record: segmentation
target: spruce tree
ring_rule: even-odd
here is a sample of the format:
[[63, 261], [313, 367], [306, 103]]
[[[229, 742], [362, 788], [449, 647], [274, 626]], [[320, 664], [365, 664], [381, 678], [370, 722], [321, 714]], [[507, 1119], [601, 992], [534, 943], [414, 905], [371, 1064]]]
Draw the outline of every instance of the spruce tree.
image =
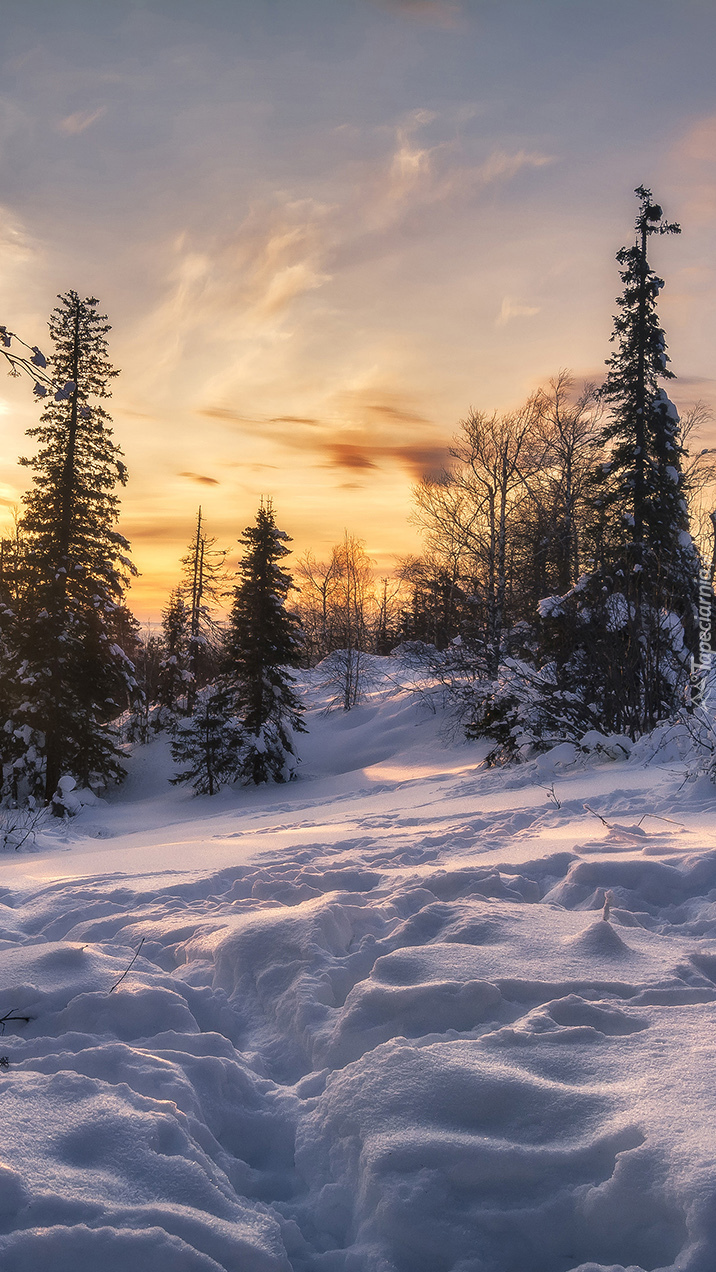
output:
[[162, 724], [157, 724], [157, 694], [163, 651], [162, 642], [157, 636], [148, 633], [143, 637], [139, 638], [132, 656], [136, 686], [123, 730], [124, 738], [131, 743], [146, 744], [153, 740]]
[[297, 761], [292, 733], [306, 731], [302, 720], [303, 708], [293, 688], [294, 680], [287, 669], [299, 666], [301, 654], [300, 623], [286, 608], [286, 599], [292, 584], [291, 577], [279, 564], [289, 553], [289, 536], [277, 528], [270, 500], [259, 507], [254, 525], [247, 527], [239, 541], [244, 548], [225, 640], [225, 677], [233, 691], [244, 736], [237, 775], [247, 783], [282, 782], [294, 777]]
[[698, 599], [699, 558], [690, 536], [678, 412], [660, 383], [675, 378], [668, 366], [666, 339], [657, 314], [657, 298], [665, 283], [650, 267], [647, 251], [650, 236], [679, 234], [680, 226], [667, 222], [648, 189], [638, 186], [639, 210], [636, 220], [636, 243], [617, 252], [623, 288], [611, 338], [616, 347], [608, 361], [608, 376], [598, 394], [608, 411], [600, 442], [607, 452], [592, 477], [592, 525], [593, 569], [550, 612], [544, 624], [545, 652], [556, 657], [557, 683], [567, 686], [579, 685], [584, 702], [597, 705], [604, 731], [640, 735], [687, 701], [688, 647], [693, 643]]
[[120, 506], [115, 487], [126, 483], [127, 475], [120, 449], [113, 440], [110, 417], [102, 404], [111, 394], [111, 381], [117, 374], [107, 358], [107, 321], [97, 310], [98, 301], [71, 291], [61, 297], [48, 323], [54, 350], [50, 362], [54, 381], [64, 386], [47, 404], [38, 425], [27, 432], [39, 442], [35, 457], [20, 460], [33, 471], [33, 485], [23, 499], [21, 573], [15, 646], [16, 674], [22, 691], [5, 729], [15, 748], [13, 774], [24, 773], [26, 788], [50, 801], [61, 775], [70, 775], [84, 784], [102, 785], [123, 775], [113, 723], [133, 686], [132, 665], [114, 637], [113, 624], [133, 567], [127, 556], [129, 545], [115, 527]]
[[216, 548], [216, 539], [207, 535], [201, 507], [199, 506], [195, 533], [186, 556], [181, 560], [184, 567], [183, 594], [188, 598], [189, 618], [186, 694], [186, 714], [192, 715], [198, 690], [209, 682], [216, 670], [215, 650], [218, 644], [217, 625], [213, 617], [214, 606], [225, 596], [224, 583], [224, 563], [227, 551]]
[[196, 794], [215, 795], [223, 785], [235, 780], [242, 738], [241, 728], [233, 713], [232, 695], [222, 686], [211, 686], [197, 693], [193, 716], [179, 721], [172, 735], [171, 750], [174, 761], [186, 767], [171, 779], [172, 784], [191, 784]]
[[159, 728], [170, 727], [180, 715], [185, 713], [188, 684], [191, 675], [188, 668], [189, 646], [189, 625], [190, 617], [181, 588], [176, 588], [171, 594], [168, 605], [162, 612], [163, 647], [158, 676], [157, 701], [159, 706], [158, 723]]
[[659, 382], [676, 378], [668, 366], [667, 344], [657, 311], [657, 298], [665, 283], [650, 267], [647, 251], [650, 236], [680, 234], [680, 225], [665, 221], [661, 207], [653, 202], [651, 191], [638, 186], [639, 210], [636, 220], [636, 243], [617, 252], [624, 289], [618, 300], [619, 312], [615, 317], [612, 341], [617, 347], [607, 362], [608, 376], [598, 395], [610, 409], [602, 440], [609, 448], [609, 462], [600, 466], [595, 477], [602, 516], [601, 555], [605, 565], [628, 566], [648, 577], [639, 584], [662, 602], [676, 605], [681, 611], [694, 600], [691, 581], [698, 568], [689, 529], [682, 460], [686, 452], [680, 441], [678, 412]]

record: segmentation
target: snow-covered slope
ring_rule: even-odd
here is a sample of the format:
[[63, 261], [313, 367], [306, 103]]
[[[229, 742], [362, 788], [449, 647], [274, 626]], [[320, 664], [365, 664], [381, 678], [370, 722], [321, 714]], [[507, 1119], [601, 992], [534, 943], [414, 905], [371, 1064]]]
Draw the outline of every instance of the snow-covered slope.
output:
[[569, 752], [499, 772], [481, 767], [486, 746], [441, 742], [441, 720], [405, 694], [385, 695], [385, 685], [349, 715], [313, 713], [299, 783], [197, 799], [165, 782], [173, 767], [161, 741], [134, 754], [127, 786], [112, 799], [42, 833], [34, 852], [3, 854], [0, 896], [0, 1014], [5, 1020], [0, 1205], [1, 1272], [493, 1272], [712, 1271], [716, 1266], [716, 1093], [716, 824], [713, 785], [687, 781], [676, 752], [618, 762]]

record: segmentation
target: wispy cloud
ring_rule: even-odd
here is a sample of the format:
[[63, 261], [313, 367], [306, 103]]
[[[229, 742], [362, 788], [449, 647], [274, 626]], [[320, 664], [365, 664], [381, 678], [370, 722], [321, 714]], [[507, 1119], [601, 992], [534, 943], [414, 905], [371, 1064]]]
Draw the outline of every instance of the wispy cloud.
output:
[[229, 407], [219, 406], [209, 406], [199, 410], [199, 414], [208, 418], [226, 422], [244, 424], [255, 424], [259, 422], [255, 417], [246, 415]]
[[331, 279], [324, 266], [328, 208], [311, 199], [292, 199], [281, 193], [254, 203], [237, 228], [228, 233], [201, 235], [184, 231], [162, 247], [166, 265], [163, 296], [136, 331], [135, 342], [140, 360], [144, 347], [162, 351], [146, 368], [146, 391], [167, 381], [167, 375], [185, 374], [195, 352], [202, 350], [204, 369], [212, 356], [209, 349], [224, 362], [215, 396], [222, 396], [226, 377], [226, 348], [231, 347], [231, 378], [252, 379], [258, 361], [266, 362], [267, 351], [290, 335], [295, 308], [307, 294], [318, 289]]
[[475, 169], [475, 174], [481, 182], [486, 185], [502, 179], [509, 179], [516, 175], [523, 168], [539, 168], [553, 164], [556, 160], [555, 156], [536, 151], [527, 151], [523, 149], [513, 152], [498, 149], [493, 151], [486, 161]]
[[92, 111], [79, 111], [71, 114], [58, 121], [56, 127], [58, 131], [70, 136], [81, 134], [106, 114], [106, 106], [101, 106]]
[[501, 309], [496, 321], [496, 326], [504, 326], [514, 318], [521, 317], [530, 317], [534, 316], [540, 312], [540, 307], [527, 305], [518, 303], [512, 300], [508, 297], [504, 297], [502, 303]]
[[677, 177], [679, 193], [686, 206], [686, 216], [692, 225], [698, 223], [712, 223], [716, 212], [716, 115], [709, 115], [695, 121], [678, 140], [672, 151], [671, 159]]
[[296, 416], [290, 415], [271, 417], [269, 423], [290, 423], [308, 425], [317, 425], [321, 423], [318, 419], [311, 417]]
[[453, 29], [459, 25], [464, 12], [461, 4], [453, 3], [448, 0], [371, 0], [377, 7], [400, 16], [423, 22], [447, 29]]
[[254, 419], [225, 407], [208, 407], [201, 410], [200, 415], [240, 425], [242, 432], [261, 437], [262, 433], [271, 443], [302, 454], [307, 462], [324, 468], [355, 472], [399, 467], [414, 480], [442, 469], [449, 458], [444, 435], [430, 420], [414, 408], [406, 396], [382, 386], [367, 386], [361, 389], [341, 390], [326, 401], [326, 418], [290, 416]]
[[28, 261], [33, 253], [33, 245], [24, 227], [8, 208], [0, 206], [0, 265], [15, 265], [22, 264]]
[[374, 458], [375, 452], [373, 448], [370, 453], [367, 447], [349, 441], [327, 441], [323, 448], [328, 457], [327, 461], [328, 467], [337, 467], [350, 470], [375, 469], [377, 465]]
[[185, 471], [178, 474], [181, 477], [189, 479], [199, 484], [210, 486], [217, 486], [220, 484], [218, 480], [205, 475], [200, 474], [189, 471]]
[[[523, 169], [538, 169], [554, 161], [552, 156], [529, 148], [496, 149], [472, 163], [469, 145], [454, 138], [453, 125], [426, 108], [417, 108], [404, 113], [392, 126], [381, 126], [366, 137], [369, 153], [346, 163], [309, 197], [301, 190], [278, 190], [255, 199], [238, 226], [227, 232], [183, 230], [162, 246], [165, 265], [163, 295], [133, 336], [138, 362], [148, 347], [156, 351], [140, 388], [144, 394], [159, 394], [170, 379], [196, 402], [196, 376], [190, 372], [201, 364], [201, 396], [213, 411], [232, 410], [240, 385], [242, 416], [251, 414], [253, 400], [266, 401], [266, 385], [283, 383], [298, 370], [293, 351], [310, 336], [316, 313], [340, 312], [345, 302], [338, 292], [357, 268], [390, 255], [400, 258], [410, 243], [442, 232], [446, 217], [472, 205], [489, 188], [509, 181]], [[276, 417], [293, 414], [280, 400], [275, 401]]]
[[381, 441], [369, 435], [359, 434], [351, 440], [325, 440], [322, 449], [324, 457], [323, 466], [351, 471], [385, 468], [396, 466], [407, 472], [412, 480], [417, 481], [427, 475], [435, 475], [445, 467], [449, 459], [448, 447], [438, 438], [431, 442]]

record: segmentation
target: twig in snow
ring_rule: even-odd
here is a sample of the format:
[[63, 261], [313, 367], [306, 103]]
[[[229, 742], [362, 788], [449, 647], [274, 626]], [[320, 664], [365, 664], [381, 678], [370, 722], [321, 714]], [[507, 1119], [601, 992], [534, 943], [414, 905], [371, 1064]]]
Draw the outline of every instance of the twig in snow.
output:
[[613, 826], [608, 822], [598, 813], [587, 804], [583, 804], [583, 808], [590, 813], [595, 816], [609, 829], [613, 829]]
[[127, 967], [120, 977], [107, 992], [110, 994], [114, 991], [128, 974], [132, 967], [138, 957], [146, 937], [142, 937], [135, 953]]
[[4, 1016], [0, 1017], [0, 1035], [4, 1035], [6, 1022], [19, 1021], [28, 1024], [31, 1018], [15, 1014], [16, 1009], [10, 1009]]
[[554, 803], [558, 809], [562, 806], [561, 802], [556, 795], [554, 787], [554, 783], [553, 782], [549, 788], [548, 788], [539, 784], [540, 788], [546, 791], [549, 797]]
[[0, 849], [13, 848], [17, 851], [21, 850], [27, 843], [34, 844], [38, 831], [47, 817], [47, 809], [42, 807], [36, 808], [24, 808], [5, 810], [0, 815]]
[[677, 822], [672, 819], [649, 813], [645, 813], [640, 819], [637, 825], [641, 826], [642, 821], [647, 817], [651, 817], [656, 819], [665, 821], [678, 826], [679, 828], [684, 829], [683, 824]]

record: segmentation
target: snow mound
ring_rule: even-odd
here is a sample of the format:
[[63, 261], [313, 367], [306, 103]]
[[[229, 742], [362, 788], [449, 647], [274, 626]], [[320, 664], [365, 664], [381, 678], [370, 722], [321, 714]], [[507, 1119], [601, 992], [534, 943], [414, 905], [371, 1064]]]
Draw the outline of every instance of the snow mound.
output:
[[587, 954], [593, 954], [602, 957], [629, 958], [633, 952], [610, 923], [603, 920], [598, 920], [574, 937], [568, 938], [568, 943], [573, 949], [577, 949]]

